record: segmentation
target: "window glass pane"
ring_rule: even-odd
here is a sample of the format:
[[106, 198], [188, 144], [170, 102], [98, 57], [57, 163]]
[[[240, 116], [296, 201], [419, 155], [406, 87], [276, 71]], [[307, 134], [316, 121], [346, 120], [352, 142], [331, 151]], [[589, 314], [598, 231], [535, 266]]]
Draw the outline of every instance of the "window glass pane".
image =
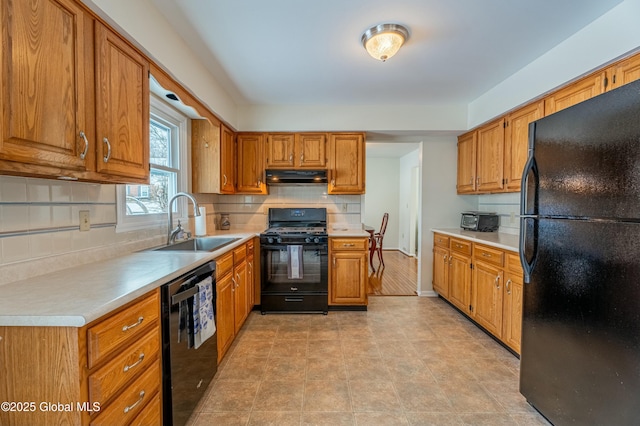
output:
[[171, 130], [170, 128], [152, 120], [150, 123], [150, 163], [163, 166], [171, 166]]
[[167, 213], [167, 204], [170, 196], [176, 192], [177, 180], [177, 174], [174, 172], [165, 171], [152, 168], [150, 175], [150, 185], [127, 185], [126, 190], [126, 215], [133, 215]]

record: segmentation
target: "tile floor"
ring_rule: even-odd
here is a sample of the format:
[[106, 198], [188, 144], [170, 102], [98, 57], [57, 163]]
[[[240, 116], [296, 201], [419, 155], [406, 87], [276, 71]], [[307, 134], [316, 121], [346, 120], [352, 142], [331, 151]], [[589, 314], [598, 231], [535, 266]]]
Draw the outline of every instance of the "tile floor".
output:
[[550, 424], [526, 403], [518, 391], [519, 360], [439, 298], [375, 296], [370, 298], [368, 312], [331, 312], [327, 315], [262, 315], [253, 311], [221, 365], [213, 381], [189, 422], [191, 426], [218, 425], [543, 425]]

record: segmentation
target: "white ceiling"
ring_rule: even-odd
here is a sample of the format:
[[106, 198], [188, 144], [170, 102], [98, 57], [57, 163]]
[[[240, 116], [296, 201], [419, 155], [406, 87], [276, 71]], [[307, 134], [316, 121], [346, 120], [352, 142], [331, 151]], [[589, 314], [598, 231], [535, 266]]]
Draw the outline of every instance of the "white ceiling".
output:
[[[200, 56], [203, 62], [239, 105], [427, 105], [469, 103], [618, 4], [621, 0], [323, 0], [316, 1], [306, 0], [152, 0], [181, 35]], [[369, 27], [386, 22], [400, 23], [409, 27], [411, 37], [397, 55], [384, 63], [371, 59], [360, 43], [361, 34]]]

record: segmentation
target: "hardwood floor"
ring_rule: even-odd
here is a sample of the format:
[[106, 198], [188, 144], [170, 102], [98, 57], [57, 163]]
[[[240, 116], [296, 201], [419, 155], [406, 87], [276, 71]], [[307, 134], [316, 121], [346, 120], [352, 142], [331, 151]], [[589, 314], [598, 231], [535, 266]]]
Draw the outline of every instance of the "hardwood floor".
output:
[[401, 296], [406, 295], [416, 295], [417, 283], [417, 258], [408, 256], [397, 250], [384, 250], [383, 255], [385, 266], [381, 267], [379, 260], [374, 255], [373, 264], [377, 271], [369, 270], [368, 294], [373, 295]]

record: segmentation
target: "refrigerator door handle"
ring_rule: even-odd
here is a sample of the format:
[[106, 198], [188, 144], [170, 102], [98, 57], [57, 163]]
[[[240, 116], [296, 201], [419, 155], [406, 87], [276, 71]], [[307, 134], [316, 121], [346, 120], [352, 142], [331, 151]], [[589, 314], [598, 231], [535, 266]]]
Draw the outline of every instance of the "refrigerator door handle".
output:
[[[519, 254], [520, 259], [523, 270], [523, 275], [524, 283], [529, 283], [530, 281], [531, 273], [535, 265], [538, 251], [536, 231], [536, 221], [539, 219], [532, 217], [521, 217], [520, 222], [520, 231]], [[533, 222], [534, 227], [533, 232], [533, 244], [531, 257], [529, 260], [525, 251], [526, 243], [527, 243], [526, 238], [529, 222]]]

